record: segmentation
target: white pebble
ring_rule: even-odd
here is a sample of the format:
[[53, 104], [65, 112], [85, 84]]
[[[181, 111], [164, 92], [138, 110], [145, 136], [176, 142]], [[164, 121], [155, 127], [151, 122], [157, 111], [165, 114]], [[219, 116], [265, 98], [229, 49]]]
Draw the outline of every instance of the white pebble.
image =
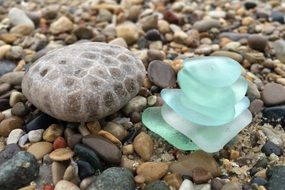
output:
[[187, 179], [185, 179], [182, 183], [179, 189], [180, 190], [194, 190], [194, 187], [193, 182]]
[[37, 142], [41, 141], [44, 130], [45, 129], [39, 129], [37, 130], [33, 130], [28, 133], [28, 138], [30, 142]]
[[18, 142], [22, 135], [23, 136], [25, 134], [23, 130], [21, 129], [15, 129], [11, 131], [7, 139], [6, 145], [7, 143], [7, 145], [9, 144], [13, 144]]
[[23, 135], [21, 138], [20, 138], [18, 143], [21, 148], [24, 148], [24, 146], [28, 140], [28, 134]]

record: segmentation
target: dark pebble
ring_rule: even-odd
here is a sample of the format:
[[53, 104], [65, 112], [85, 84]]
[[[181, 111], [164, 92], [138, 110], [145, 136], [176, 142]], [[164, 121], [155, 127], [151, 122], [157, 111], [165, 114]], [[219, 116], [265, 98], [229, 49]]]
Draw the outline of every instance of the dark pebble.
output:
[[75, 144], [74, 151], [75, 155], [79, 157], [82, 160], [84, 160], [88, 162], [92, 166], [94, 170], [102, 170], [102, 164], [98, 156], [94, 150], [85, 145], [81, 144], [77, 144], [76, 146]]
[[273, 11], [271, 15], [272, 21], [274, 22], [275, 21], [280, 23], [283, 24], [285, 23], [284, 21], [284, 17], [283, 13], [282, 13], [278, 11]]
[[255, 163], [254, 167], [265, 168], [267, 167], [268, 163], [268, 162], [267, 158], [263, 158], [259, 160]]
[[244, 3], [244, 7], [248, 10], [255, 8], [257, 5], [255, 2], [249, 1]]
[[170, 190], [170, 189], [166, 184], [165, 182], [161, 181], [156, 181], [152, 182], [146, 185], [145, 189], [143, 190]]
[[9, 100], [7, 99], [0, 99], [0, 111], [3, 111], [10, 108]]
[[19, 117], [27, 115], [29, 113], [29, 109], [27, 105], [22, 102], [19, 102], [17, 103], [13, 106], [11, 110], [12, 114], [16, 116], [21, 116]]
[[137, 123], [141, 121], [141, 114], [138, 112], [132, 112], [130, 116], [130, 119], [132, 123]]
[[33, 155], [25, 151], [20, 151], [9, 160], [0, 166], [0, 189], [3, 190], [12, 190], [17, 189], [23, 186], [28, 184], [38, 176], [39, 172], [39, 165], [37, 161]]
[[5, 149], [0, 152], [0, 165], [1, 165], [5, 162], [10, 159], [16, 154], [20, 151], [21, 151], [19, 146], [16, 144], [10, 144], [6, 146]]
[[146, 38], [142, 37], [138, 39], [137, 43], [139, 47], [139, 49], [143, 49], [147, 48], [148, 44], [148, 40], [147, 42]]
[[66, 139], [67, 143], [70, 148], [74, 148], [75, 145], [80, 142], [83, 136], [81, 134], [77, 133], [75, 134], [73, 134], [67, 137]]
[[84, 27], [81, 27], [77, 28], [74, 32], [74, 34], [80, 39], [91, 39], [93, 36], [94, 35], [92, 29], [91, 29]]
[[256, 34], [254, 35], [250, 35], [248, 38], [248, 43], [249, 47], [253, 49], [258, 51], [262, 51], [263, 52], [267, 46], [268, 42], [268, 40], [264, 37], [262, 35], [258, 35]]
[[285, 166], [276, 166], [270, 169], [269, 170], [270, 175], [267, 175], [268, 179], [269, 177], [268, 190], [285, 190]]
[[134, 190], [135, 188], [135, 184], [133, 179], [133, 175], [131, 171], [129, 169], [117, 167], [111, 167], [106, 170], [101, 174], [97, 177], [95, 179], [93, 183], [89, 186], [87, 190], [111, 190], [109, 189], [116, 190]]
[[220, 180], [215, 178], [216, 179], [211, 180], [211, 190], [221, 190], [223, 186], [223, 184]]
[[278, 123], [284, 123], [285, 115], [285, 106], [275, 106], [273, 107], [268, 107], [266, 108], [262, 111], [264, 119], [265, 119], [264, 122], [266, 123], [270, 123], [270, 124], [274, 125]]
[[161, 40], [160, 32], [159, 31], [155, 29], [150, 29], [152, 30], [148, 30], [145, 36], [146, 39], [150, 41], [156, 41]]
[[57, 123], [57, 120], [56, 119], [52, 117], [47, 115], [48, 114], [41, 114], [35, 118], [31, 121], [25, 126], [25, 130], [28, 132], [32, 130], [42, 129], [46, 129], [47, 128], [52, 124]]
[[177, 24], [179, 23], [179, 19], [177, 15], [173, 12], [169, 10], [166, 10], [164, 13], [164, 19], [170, 23]]
[[265, 153], [266, 156], [270, 156], [270, 154], [274, 153], [275, 155], [280, 156], [284, 153], [283, 152], [282, 148], [281, 148], [272, 142], [271, 141], [267, 141], [264, 145], [261, 150], [264, 154]]
[[267, 186], [268, 181], [263, 178], [256, 176], [252, 178], [250, 182], [251, 184], [255, 184], [254, 183], [260, 186], [262, 185], [263, 186]]
[[139, 127], [134, 127], [130, 129], [128, 134], [122, 141], [123, 145], [124, 143], [128, 144], [131, 144], [136, 136], [141, 132], [141, 128]]
[[76, 162], [78, 166], [78, 175], [81, 180], [82, 180], [87, 177], [91, 176], [95, 174], [95, 170], [91, 165], [90, 163], [82, 160], [80, 160], [76, 161]]
[[0, 77], [5, 74], [12, 71], [16, 66], [14, 62], [7, 60], [0, 60]]

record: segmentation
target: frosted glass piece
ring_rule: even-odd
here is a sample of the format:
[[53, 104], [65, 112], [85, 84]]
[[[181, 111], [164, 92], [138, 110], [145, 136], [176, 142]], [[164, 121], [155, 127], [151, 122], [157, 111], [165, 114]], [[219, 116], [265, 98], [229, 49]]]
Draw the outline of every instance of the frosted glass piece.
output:
[[241, 74], [241, 67], [238, 62], [230, 58], [226, 57], [212, 56], [208, 56], [210, 57], [201, 57], [185, 60], [184, 64], [184, 68], [189, 74], [191, 76], [200, 82], [207, 85], [217, 87], [223, 87], [232, 85], [240, 76]]
[[248, 85], [248, 84], [247, 80], [243, 77], [241, 76], [231, 87], [235, 95], [235, 103], [239, 102], [245, 95], [247, 91]]

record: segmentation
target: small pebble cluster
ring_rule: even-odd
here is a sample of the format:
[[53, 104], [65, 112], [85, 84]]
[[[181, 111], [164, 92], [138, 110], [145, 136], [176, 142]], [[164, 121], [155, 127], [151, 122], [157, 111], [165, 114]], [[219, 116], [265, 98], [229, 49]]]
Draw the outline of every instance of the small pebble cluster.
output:
[[[0, 190], [20, 189], [25, 190], [80, 190], [132, 190], [136, 189], [155, 190], [285, 190], [285, 161], [284, 150], [285, 134], [284, 130], [285, 120], [285, 23], [284, 19], [285, 9], [281, 0], [256, 1], [251, 0], [239, 1], [210, 0], [200, 1], [176, 0], [170, 1], [144, 0], [71, 0], [48, 0], [10, 1], [0, 0]], [[141, 115], [145, 108], [164, 105], [159, 93], [164, 88], [180, 88], [176, 81], [178, 72], [183, 66], [183, 59], [208, 55], [229, 57], [235, 60], [243, 67], [242, 74], [247, 80], [249, 85], [246, 95], [250, 100], [250, 110], [254, 116], [253, 122], [239, 133], [239, 135], [218, 152], [211, 154], [200, 151], [190, 152], [177, 149], [144, 127], [141, 121]], [[30, 94], [22, 88], [25, 78], [33, 68], [50, 54], [59, 53], [69, 47], [91, 42], [102, 43], [109, 47], [122, 47], [134, 60], [123, 64], [140, 64], [134, 75], [128, 72], [129, 67], [120, 67], [122, 79], [143, 75], [141, 86], [136, 82], [138, 78], [133, 78], [136, 91], [128, 97], [121, 97], [122, 104], [108, 111], [98, 108], [102, 115], [97, 118], [82, 119], [74, 112], [70, 115], [56, 103], [51, 107], [56, 110], [47, 111], [48, 107], [34, 100], [41, 96], [43, 102], [49, 103], [57, 100], [43, 97], [44, 90], [57, 94], [63, 90], [59, 86], [51, 84], [54, 88], [36, 88]], [[72, 59], [85, 50], [80, 49], [68, 55], [58, 55], [66, 60]], [[111, 53], [98, 54], [110, 57], [112, 64], [118, 63], [117, 57], [111, 55], [115, 48], [111, 48]], [[59, 68], [57, 76], [61, 77], [71, 70]], [[110, 104], [108, 97], [100, 103]], [[106, 64], [96, 59], [93, 63]], [[31, 99], [32, 94], [40, 96]], [[112, 87], [103, 92], [113, 91]], [[60, 110], [61, 115], [53, 114]], [[104, 97], [99, 91], [96, 95]]]

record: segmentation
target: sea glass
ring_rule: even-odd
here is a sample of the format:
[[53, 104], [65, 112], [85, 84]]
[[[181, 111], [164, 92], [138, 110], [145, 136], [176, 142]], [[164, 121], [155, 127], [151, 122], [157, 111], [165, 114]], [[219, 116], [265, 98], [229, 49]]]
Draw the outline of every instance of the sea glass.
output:
[[226, 57], [216, 57], [211, 56], [184, 60], [184, 68], [178, 72], [178, 83], [182, 89], [162, 89], [161, 96], [166, 103], [161, 107], [152, 107], [145, 110], [142, 116], [142, 120], [145, 126], [161, 136], [171, 144], [180, 149], [185, 150], [195, 150], [198, 148], [208, 152], [214, 152], [218, 151], [241, 131], [245, 127], [251, 122], [252, 116], [248, 109], [250, 103], [248, 98], [245, 96], [248, 86], [246, 79], [241, 74], [241, 67], [238, 62]]

